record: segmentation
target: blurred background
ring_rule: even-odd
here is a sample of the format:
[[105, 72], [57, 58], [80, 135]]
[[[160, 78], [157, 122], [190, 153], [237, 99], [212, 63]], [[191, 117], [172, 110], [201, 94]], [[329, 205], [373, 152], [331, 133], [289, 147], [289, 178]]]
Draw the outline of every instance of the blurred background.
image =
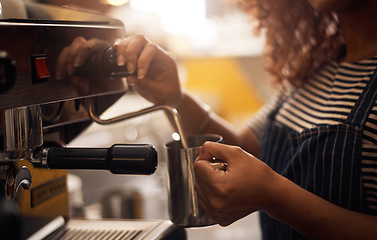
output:
[[[118, 19], [124, 23], [127, 35], [142, 33], [150, 39], [176, 55], [183, 86], [210, 105], [212, 110], [238, 127], [242, 126], [261, 106], [273, 93], [273, 89], [269, 86], [269, 77], [265, 70], [265, 60], [262, 55], [264, 43], [263, 33], [257, 37], [252, 30], [252, 22], [233, 1], [229, 0], [41, 0], [40, 2], [98, 13]], [[171, 140], [174, 132], [164, 113], [157, 112], [148, 115], [115, 124], [103, 126], [93, 124], [69, 145], [72, 146], [83, 146], [108, 147], [115, 143], [150, 143], [156, 146], [159, 156], [158, 168], [155, 174], [148, 176], [121, 176], [102, 171], [69, 171], [71, 216], [130, 218], [169, 219], [168, 213], [166, 155], [164, 145]], [[198, 239], [234, 240], [261, 239], [257, 220], [259, 216], [255, 213], [227, 227], [214, 226], [187, 230], [189, 240]], [[151, 105], [134, 93], [132, 89], [104, 114], [105, 118], [141, 109]]]

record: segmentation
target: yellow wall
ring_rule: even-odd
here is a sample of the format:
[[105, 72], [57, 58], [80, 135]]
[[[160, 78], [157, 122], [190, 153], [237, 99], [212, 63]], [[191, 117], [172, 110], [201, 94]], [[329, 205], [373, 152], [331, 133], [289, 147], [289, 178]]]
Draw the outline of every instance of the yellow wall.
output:
[[215, 106], [214, 109], [215, 112], [227, 120], [234, 123], [242, 122], [258, 110], [263, 103], [251, 82], [246, 75], [245, 71], [241, 68], [236, 58], [199, 58], [197, 59], [189, 59], [182, 62], [187, 78], [184, 87], [190, 91], [196, 94], [210, 105], [212, 100]]

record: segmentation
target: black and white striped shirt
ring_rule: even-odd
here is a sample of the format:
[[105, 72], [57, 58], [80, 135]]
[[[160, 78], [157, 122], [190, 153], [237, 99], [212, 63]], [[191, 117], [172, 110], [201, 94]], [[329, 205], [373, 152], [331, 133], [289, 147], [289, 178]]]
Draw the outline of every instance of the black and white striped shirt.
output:
[[[288, 97], [281, 107], [276, 117], [277, 122], [290, 128], [298, 132], [325, 124], [340, 124], [345, 120], [356, 102], [364, 87], [376, 70], [377, 64], [377, 56], [373, 58], [352, 63], [343, 62], [341, 63], [333, 62], [329, 64], [307, 81], [302, 87], [283, 92], [274, 97], [263, 107], [258, 112], [247, 124], [257, 137], [261, 138], [264, 123], [269, 113], [278, 106], [282, 101]], [[370, 208], [377, 210], [377, 103], [374, 103], [372, 110], [365, 124], [363, 132], [364, 133], [362, 145], [362, 172], [364, 192], [367, 201]]]

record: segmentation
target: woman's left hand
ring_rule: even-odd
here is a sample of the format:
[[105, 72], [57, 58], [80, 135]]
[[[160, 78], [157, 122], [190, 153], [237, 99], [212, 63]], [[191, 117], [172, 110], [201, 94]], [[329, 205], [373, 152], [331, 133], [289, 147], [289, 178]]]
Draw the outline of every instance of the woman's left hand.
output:
[[[195, 189], [197, 190], [199, 204], [207, 213], [212, 218], [222, 226], [226, 226], [243, 217], [255, 211], [260, 210], [272, 204], [273, 195], [275, 191], [276, 183], [280, 178], [278, 174], [258, 159], [238, 147], [210, 142], [206, 142], [203, 146], [200, 154], [197, 158], [194, 164], [196, 179]], [[227, 166], [225, 171], [215, 169], [209, 162], [214, 158], [226, 162]]]

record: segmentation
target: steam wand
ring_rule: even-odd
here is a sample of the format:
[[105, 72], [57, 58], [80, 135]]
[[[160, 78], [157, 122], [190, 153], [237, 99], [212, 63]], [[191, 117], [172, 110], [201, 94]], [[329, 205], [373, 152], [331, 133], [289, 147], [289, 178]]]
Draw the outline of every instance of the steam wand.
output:
[[138, 111], [125, 114], [115, 117], [107, 119], [103, 119], [95, 113], [94, 112], [94, 104], [93, 99], [88, 99], [88, 105], [87, 107], [88, 113], [92, 120], [98, 123], [99, 124], [110, 124], [136, 117], [153, 112], [160, 110], [163, 110], [172, 116], [175, 129], [178, 133], [180, 136], [182, 147], [185, 149], [189, 149], [188, 144], [182, 128], [181, 121], [179, 114], [175, 108], [165, 105], [156, 105], [146, 108], [142, 109]]

